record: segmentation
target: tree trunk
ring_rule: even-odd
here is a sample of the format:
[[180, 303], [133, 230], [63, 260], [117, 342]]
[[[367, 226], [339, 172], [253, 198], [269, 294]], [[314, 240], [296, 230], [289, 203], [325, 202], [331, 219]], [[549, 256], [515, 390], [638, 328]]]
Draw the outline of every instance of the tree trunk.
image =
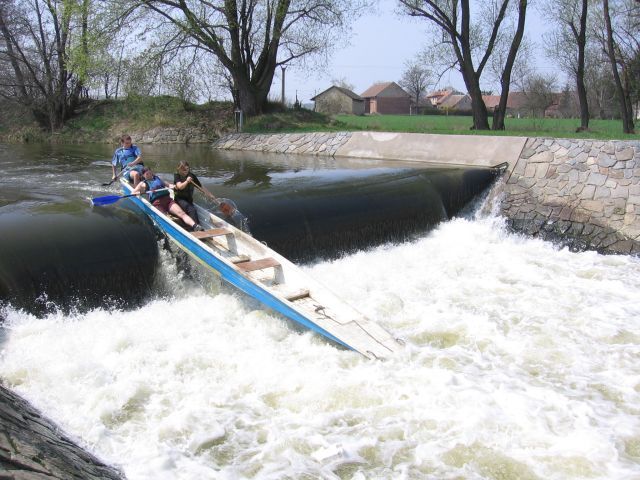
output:
[[608, 0], [603, 0], [603, 6], [605, 23], [607, 35], [606, 41], [607, 47], [607, 53], [610, 61], [620, 107], [620, 111], [623, 124], [623, 133], [630, 134], [635, 133], [634, 130], [633, 116], [630, 103], [627, 101], [628, 97], [625, 91], [618, 71], [617, 62], [610, 15]]
[[473, 125], [472, 129], [477, 130], [489, 130], [488, 115], [485, 103], [482, 97], [482, 93], [479, 84], [479, 80], [471, 65], [471, 72], [462, 72], [466, 87], [472, 102]]
[[[265, 105], [270, 88], [271, 83], [269, 82], [268, 86], [262, 85], [257, 86], [247, 79], [246, 75], [241, 71], [232, 71], [232, 74], [235, 88], [237, 91], [237, 98], [235, 99], [239, 108], [243, 111], [244, 115], [251, 116], [262, 114], [264, 105]], [[275, 63], [272, 70], [275, 71]]]
[[580, 30], [577, 37], [578, 53], [578, 62], [576, 76], [576, 85], [580, 110], [581, 126], [576, 130], [579, 132], [589, 130], [589, 111], [587, 93], [584, 80], [585, 66], [586, 31], [587, 26], [588, 0], [582, 0], [582, 6], [580, 20]]
[[501, 94], [498, 107], [494, 112], [492, 130], [505, 130], [504, 120], [506, 115], [506, 111], [511, 81], [511, 75], [513, 67], [524, 33], [526, 17], [527, 0], [520, 0], [518, 8], [518, 24], [515, 35], [512, 41], [503, 71], [501, 77]]

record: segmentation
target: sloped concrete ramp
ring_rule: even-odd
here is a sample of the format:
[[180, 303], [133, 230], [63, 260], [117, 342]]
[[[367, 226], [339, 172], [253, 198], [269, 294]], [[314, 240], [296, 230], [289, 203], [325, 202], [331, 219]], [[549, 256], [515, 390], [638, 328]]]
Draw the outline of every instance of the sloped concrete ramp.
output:
[[518, 137], [467, 135], [442, 135], [407, 133], [375, 132], [353, 132], [349, 140], [337, 149], [334, 156], [365, 158], [374, 159], [414, 161], [426, 163], [453, 164], [469, 166], [491, 167], [506, 161], [512, 168], [522, 151], [526, 142], [527, 137]]

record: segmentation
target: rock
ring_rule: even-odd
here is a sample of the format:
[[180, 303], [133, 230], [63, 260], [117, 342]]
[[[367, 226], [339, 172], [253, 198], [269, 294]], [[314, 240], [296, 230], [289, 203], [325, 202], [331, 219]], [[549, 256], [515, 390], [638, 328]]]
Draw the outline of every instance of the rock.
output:
[[61, 433], [58, 427], [44, 417], [26, 401], [0, 384], [0, 479], [39, 480], [48, 479], [52, 480], [85, 479], [125, 479], [124, 474], [113, 467], [108, 466], [91, 454], [85, 451], [68, 437]]

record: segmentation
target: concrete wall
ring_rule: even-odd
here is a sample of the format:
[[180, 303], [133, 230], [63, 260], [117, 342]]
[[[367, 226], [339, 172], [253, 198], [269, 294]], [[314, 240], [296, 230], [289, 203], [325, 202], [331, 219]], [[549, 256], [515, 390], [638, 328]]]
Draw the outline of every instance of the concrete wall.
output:
[[501, 210], [513, 230], [563, 243], [577, 250], [591, 249], [606, 253], [640, 253], [640, 141], [595, 141], [591, 140], [477, 136], [462, 136], [369, 132], [341, 132], [323, 134], [233, 135], [217, 141], [216, 148], [241, 149], [385, 160], [397, 160], [439, 164], [491, 167], [507, 161], [509, 166], [503, 180], [497, 184], [492, 194], [501, 201]]
[[483, 166], [490, 167], [512, 159], [517, 159], [525, 145], [526, 137], [518, 137], [464, 136], [399, 133], [367, 132], [352, 132], [347, 142], [337, 149], [335, 155], [358, 158], [385, 159], [462, 165]]
[[364, 115], [365, 113], [365, 101], [363, 100], [357, 100], [353, 99], [352, 102], [352, 113], [356, 115]]

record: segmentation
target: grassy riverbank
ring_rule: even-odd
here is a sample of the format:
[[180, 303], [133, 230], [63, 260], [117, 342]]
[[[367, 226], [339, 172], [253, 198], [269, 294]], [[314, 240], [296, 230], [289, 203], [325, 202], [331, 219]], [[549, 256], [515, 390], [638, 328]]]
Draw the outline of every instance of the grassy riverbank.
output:
[[229, 102], [212, 102], [201, 105], [185, 103], [174, 97], [162, 96], [158, 97], [130, 98], [123, 100], [103, 100], [87, 103], [73, 118], [69, 120], [61, 131], [52, 134], [43, 130], [26, 115], [13, 114], [10, 119], [0, 124], [0, 141], [11, 142], [91, 143], [112, 143], [124, 132], [143, 132], [158, 127], [196, 127], [203, 128], [213, 138], [233, 130], [233, 105]]
[[362, 130], [423, 133], [446, 134], [526, 136], [538, 137], [573, 138], [621, 139], [640, 139], [640, 135], [626, 135], [622, 133], [622, 124], [620, 120], [590, 120], [590, 132], [575, 133], [576, 128], [580, 125], [579, 119], [527, 118], [509, 118], [505, 120], [506, 131], [482, 131], [470, 130], [472, 119], [468, 116], [445, 116], [437, 115], [433, 116], [423, 115], [416, 116], [396, 115], [354, 116], [346, 115], [338, 115], [335, 120], [344, 124], [347, 130]]
[[248, 119], [244, 131], [252, 133], [259, 133], [329, 131], [368, 131], [468, 135], [485, 135], [599, 139], [606, 140], [613, 139], [640, 140], [640, 135], [623, 135], [621, 120], [590, 120], [590, 131], [586, 132], [576, 133], [576, 128], [580, 125], [579, 119], [525, 118], [507, 118], [505, 131], [483, 131], [471, 130], [472, 120], [470, 116], [440, 115], [375, 115], [367, 116], [339, 115], [331, 117], [305, 110], [276, 113]]
[[[235, 131], [233, 109], [231, 102], [212, 102], [202, 105], [185, 103], [171, 96], [150, 97], [94, 101], [88, 104], [58, 132], [52, 134], [41, 129], [24, 113], [0, 105], [4, 114], [0, 122], [0, 142], [113, 143], [122, 132], [139, 134], [157, 127], [197, 127], [205, 130], [210, 139]], [[589, 132], [575, 133], [580, 120], [570, 119], [507, 118], [505, 131], [476, 131], [470, 129], [473, 120], [468, 116], [421, 115], [417, 116], [399, 115], [378, 115], [366, 116], [338, 115], [333, 117], [306, 110], [284, 110], [275, 103], [269, 106], [270, 113], [246, 119], [243, 131], [252, 133], [306, 132], [319, 131], [373, 131], [473, 135], [505, 135], [518, 136], [640, 140], [640, 135], [623, 135], [620, 120], [591, 120]]]

